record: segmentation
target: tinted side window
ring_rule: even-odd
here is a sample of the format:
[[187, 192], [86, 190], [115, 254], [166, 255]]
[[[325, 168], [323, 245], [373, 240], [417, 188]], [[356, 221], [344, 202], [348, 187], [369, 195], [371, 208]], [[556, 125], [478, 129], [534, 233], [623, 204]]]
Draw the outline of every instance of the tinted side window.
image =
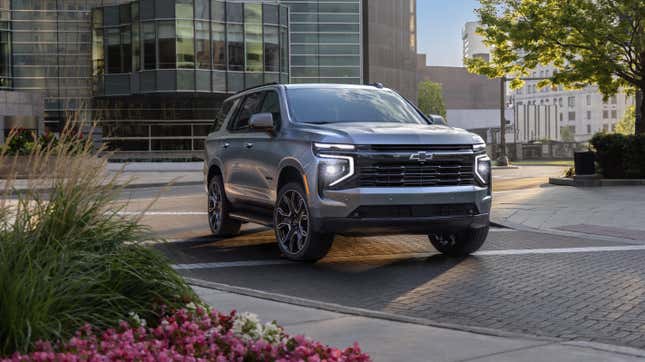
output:
[[218, 112], [215, 118], [215, 120], [212, 127], [211, 132], [215, 132], [219, 130], [225, 121], [227, 117], [232, 110], [234, 104], [236, 104], [238, 100], [231, 100], [224, 103]]
[[274, 121], [278, 124], [281, 122], [281, 117], [280, 102], [278, 93], [274, 91], [267, 91], [264, 99], [260, 113], [272, 113]]
[[230, 130], [243, 130], [248, 129], [249, 121], [252, 115], [256, 113], [259, 113], [265, 93], [263, 92], [259, 92], [257, 93], [253, 93], [245, 97], [245, 98], [237, 114], [235, 121], [231, 125]]

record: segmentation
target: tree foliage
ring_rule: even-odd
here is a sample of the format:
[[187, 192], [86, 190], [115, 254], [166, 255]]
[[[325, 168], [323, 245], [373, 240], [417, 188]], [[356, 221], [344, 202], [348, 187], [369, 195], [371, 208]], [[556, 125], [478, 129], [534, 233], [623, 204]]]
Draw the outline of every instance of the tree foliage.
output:
[[635, 134], [635, 107], [629, 107], [625, 113], [622, 119], [616, 124], [616, 128], [615, 132], [626, 135]]
[[438, 83], [430, 81], [424, 81], [419, 84], [418, 91], [418, 104], [420, 109], [426, 114], [433, 114], [440, 115], [446, 119], [446, 109], [443, 97], [442, 85]]
[[[540, 81], [537, 86], [563, 85], [568, 88], [574, 89], [596, 84], [605, 97], [615, 94], [622, 88], [628, 91], [645, 90], [645, 1], [641, 0], [480, 0], [481, 8], [477, 10], [482, 26], [478, 31], [483, 35], [485, 43], [492, 48], [490, 63], [480, 59], [466, 59], [466, 65], [470, 71], [493, 77], [512, 77], [511, 87], [520, 88], [524, 82], [518, 77], [525, 77], [539, 65], [552, 65], [557, 69], [549, 79]], [[645, 132], [645, 122], [641, 120], [636, 126], [637, 133]], [[645, 100], [639, 106], [645, 113]]]

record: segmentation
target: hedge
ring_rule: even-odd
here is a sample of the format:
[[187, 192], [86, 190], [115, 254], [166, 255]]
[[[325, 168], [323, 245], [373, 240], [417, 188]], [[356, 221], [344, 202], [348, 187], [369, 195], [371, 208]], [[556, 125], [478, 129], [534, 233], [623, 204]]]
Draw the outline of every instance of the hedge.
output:
[[611, 179], [636, 178], [645, 178], [645, 134], [631, 135], [598, 133], [593, 136], [590, 142], [595, 150], [598, 171], [603, 177]]

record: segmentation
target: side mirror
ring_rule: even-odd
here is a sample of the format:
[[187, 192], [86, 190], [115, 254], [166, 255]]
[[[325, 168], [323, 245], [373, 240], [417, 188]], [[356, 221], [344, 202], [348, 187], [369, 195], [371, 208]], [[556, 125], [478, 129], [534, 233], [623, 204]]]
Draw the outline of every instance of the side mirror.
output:
[[252, 115], [249, 121], [249, 128], [255, 130], [273, 131], [275, 127], [274, 121], [272, 113], [258, 113]]

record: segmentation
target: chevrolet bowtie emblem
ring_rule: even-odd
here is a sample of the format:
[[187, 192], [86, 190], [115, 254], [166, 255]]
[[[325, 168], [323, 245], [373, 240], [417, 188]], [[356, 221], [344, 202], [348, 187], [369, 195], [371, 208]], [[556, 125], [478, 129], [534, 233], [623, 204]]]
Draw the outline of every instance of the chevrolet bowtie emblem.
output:
[[410, 158], [410, 160], [416, 160], [420, 162], [422, 162], [429, 161], [433, 159], [433, 154], [431, 153], [427, 153], [422, 151], [411, 155]]

